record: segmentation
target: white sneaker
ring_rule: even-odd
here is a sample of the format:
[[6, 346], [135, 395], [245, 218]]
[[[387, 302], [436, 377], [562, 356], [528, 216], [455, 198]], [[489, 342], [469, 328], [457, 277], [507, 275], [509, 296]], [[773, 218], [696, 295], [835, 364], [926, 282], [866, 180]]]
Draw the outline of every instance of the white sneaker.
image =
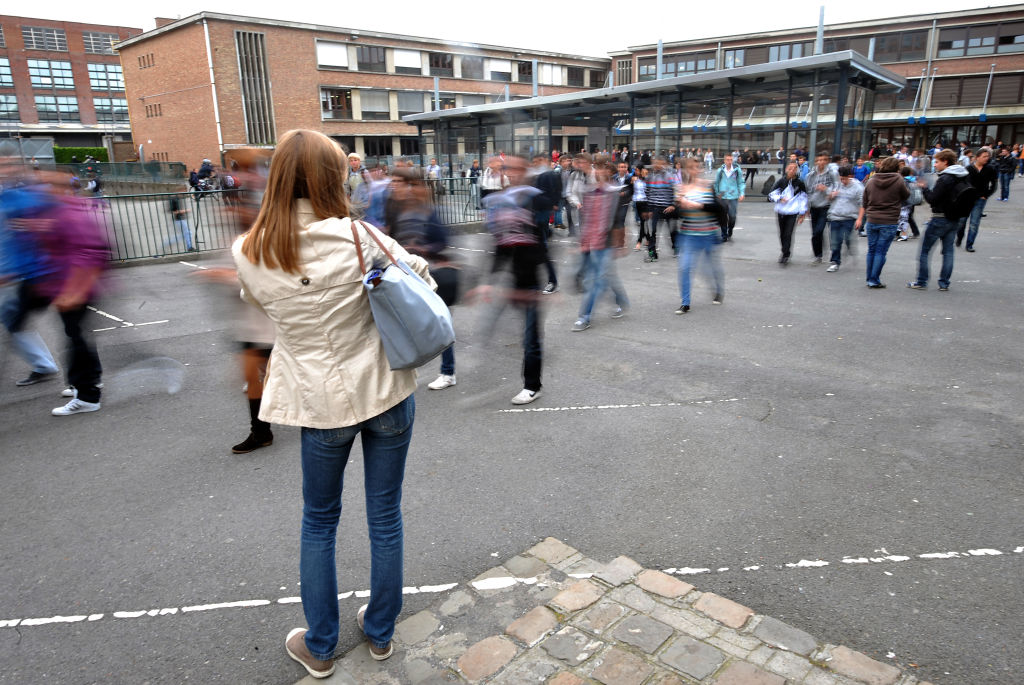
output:
[[530, 403], [536, 400], [540, 396], [541, 392], [540, 390], [536, 391], [532, 391], [524, 389], [513, 398], [512, 398], [511, 403], [515, 405], [521, 405]]
[[[73, 386], [69, 386], [60, 392], [62, 397], [71, 398], [77, 397], [77, 389]], [[96, 385], [97, 389], [101, 389], [104, 387], [102, 382]]]
[[433, 381], [426, 386], [432, 390], [441, 390], [456, 385], [456, 375], [451, 375], [441, 374]]
[[828, 272], [834, 272], [838, 271], [840, 265], [836, 263], [832, 263], [827, 269]]
[[65, 405], [53, 409], [51, 413], [55, 416], [63, 416], [80, 413], [94, 412], [99, 410], [101, 406], [99, 402], [95, 403], [87, 402], [74, 398]]

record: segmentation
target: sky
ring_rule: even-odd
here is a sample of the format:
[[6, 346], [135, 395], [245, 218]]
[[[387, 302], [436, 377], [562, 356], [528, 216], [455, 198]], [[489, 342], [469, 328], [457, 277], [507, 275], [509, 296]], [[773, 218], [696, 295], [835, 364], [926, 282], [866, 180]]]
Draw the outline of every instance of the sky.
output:
[[[84, 3], [79, 0], [50, 0], [39, 13], [11, 12], [50, 19], [125, 26], [153, 30], [155, 16], [178, 18], [205, 11], [451, 40], [598, 57], [633, 46], [680, 40], [817, 26], [820, 2], [781, 3], [770, 0], [739, 0], [660, 3], [657, 14], [648, 7], [637, 12], [630, 6], [608, 0], [567, 0], [515, 0], [511, 2], [431, 2], [404, 0], [385, 2], [325, 3], [320, 0], [293, 0], [285, 4], [275, 0], [224, 0], [210, 1], [178, 0], [172, 3]], [[908, 15], [1010, 5], [1015, 3], [942, 0], [848, 0], [824, 3], [826, 24]]]

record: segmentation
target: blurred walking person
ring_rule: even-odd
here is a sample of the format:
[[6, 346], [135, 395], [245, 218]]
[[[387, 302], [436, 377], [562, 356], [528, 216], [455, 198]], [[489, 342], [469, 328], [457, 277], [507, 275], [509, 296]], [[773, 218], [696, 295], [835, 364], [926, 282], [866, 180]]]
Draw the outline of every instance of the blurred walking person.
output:
[[[352, 223], [344, 185], [347, 173], [344, 155], [338, 144], [317, 131], [291, 130], [282, 136], [273, 155], [263, 205], [251, 230], [234, 242], [232, 251], [245, 297], [261, 308], [274, 323], [277, 338], [269, 366], [259, 418], [275, 423], [300, 426], [303, 505], [300, 570], [302, 605], [308, 628], [296, 628], [286, 636], [286, 652], [316, 678], [330, 676], [340, 631], [335, 551], [345, 469], [355, 438], [361, 436], [367, 517], [371, 551], [370, 604], [355, 617], [369, 641], [370, 657], [380, 661], [394, 654], [392, 638], [402, 603], [403, 552], [402, 487], [415, 410], [415, 370], [391, 371], [364, 290], [356, 240], [370, 263], [385, 261], [384, 253], [366, 233], [377, 229]], [[426, 261], [409, 253], [390, 237], [379, 235], [384, 245], [433, 287]]]
[[721, 228], [722, 242], [729, 242], [732, 238], [737, 218], [738, 203], [743, 201], [745, 194], [746, 182], [742, 175], [742, 169], [735, 165], [735, 157], [728, 153], [724, 159], [724, 163], [717, 171], [712, 189], [715, 196], [723, 201], [727, 208], [727, 221]]
[[853, 244], [851, 236], [854, 229], [859, 229], [863, 221], [863, 185], [853, 177], [853, 169], [848, 166], [843, 166], [838, 169], [839, 184], [831, 191], [828, 216], [830, 231], [831, 257], [827, 272], [836, 272], [840, 269], [842, 248], [846, 244], [848, 256], [853, 254]]
[[712, 190], [711, 183], [700, 178], [699, 162], [695, 159], [687, 159], [687, 181], [680, 186], [676, 202], [680, 209], [680, 226], [676, 235], [677, 249], [680, 254], [678, 269], [681, 304], [675, 313], [679, 315], [689, 313], [691, 305], [692, 270], [702, 255], [705, 259], [714, 289], [712, 304], [719, 305], [724, 302], [724, 274], [719, 253], [721, 239], [720, 234], [719, 207]]

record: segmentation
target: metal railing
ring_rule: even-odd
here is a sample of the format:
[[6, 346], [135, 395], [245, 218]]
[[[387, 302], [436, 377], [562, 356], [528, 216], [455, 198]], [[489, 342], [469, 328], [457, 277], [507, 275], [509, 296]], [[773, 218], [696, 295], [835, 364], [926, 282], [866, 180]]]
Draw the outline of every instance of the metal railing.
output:
[[[89, 203], [97, 221], [103, 226], [111, 252], [111, 260], [124, 261], [144, 258], [183, 254], [228, 248], [240, 232], [246, 228], [242, 226], [239, 211], [246, 199], [245, 190], [217, 191], [114, 196], [89, 198]], [[177, 222], [172, 214], [172, 200], [177, 200], [180, 209], [185, 210]]]
[[[258, 200], [255, 194], [243, 189], [194, 192], [121, 195], [89, 198], [88, 202], [98, 222], [103, 226], [110, 247], [112, 261], [123, 261], [171, 255], [188, 254], [191, 249], [201, 252], [228, 248], [239, 234], [247, 229]], [[483, 212], [479, 210], [479, 198], [468, 178], [447, 178], [429, 181], [432, 202], [440, 219], [450, 225], [472, 223], [482, 220]], [[172, 215], [173, 199], [184, 212], [177, 223]]]
[[187, 169], [184, 163], [178, 162], [163, 162], [151, 161], [146, 163], [132, 162], [118, 162], [112, 163], [92, 162], [87, 164], [83, 162], [51, 165], [41, 165], [45, 168], [49, 168], [73, 174], [80, 177], [86, 176], [91, 170], [103, 178], [109, 180], [117, 180], [147, 182], [183, 182], [187, 177]]
[[480, 209], [479, 184], [471, 184], [470, 179], [463, 177], [455, 177], [426, 181], [431, 190], [432, 202], [441, 221], [450, 225], [471, 223], [482, 221], [483, 213]]

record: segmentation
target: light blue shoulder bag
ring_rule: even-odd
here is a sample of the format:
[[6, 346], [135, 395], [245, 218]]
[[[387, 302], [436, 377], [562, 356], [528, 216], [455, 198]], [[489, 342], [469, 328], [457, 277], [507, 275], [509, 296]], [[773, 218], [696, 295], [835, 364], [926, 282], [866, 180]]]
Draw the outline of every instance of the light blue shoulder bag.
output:
[[362, 224], [364, 230], [378, 245], [390, 261], [383, 269], [374, 268], [368, 271], [363, 257], [360, 237], [353, 221], [351, 228], [363, 277], [362, 282], [367, 291], [371, 309], [391, 370], [415, 368], [436, 357], [456, 341], [450, 312], [440, 297], [403, 261], [395, 258], [383, 243], [372, 228]]

